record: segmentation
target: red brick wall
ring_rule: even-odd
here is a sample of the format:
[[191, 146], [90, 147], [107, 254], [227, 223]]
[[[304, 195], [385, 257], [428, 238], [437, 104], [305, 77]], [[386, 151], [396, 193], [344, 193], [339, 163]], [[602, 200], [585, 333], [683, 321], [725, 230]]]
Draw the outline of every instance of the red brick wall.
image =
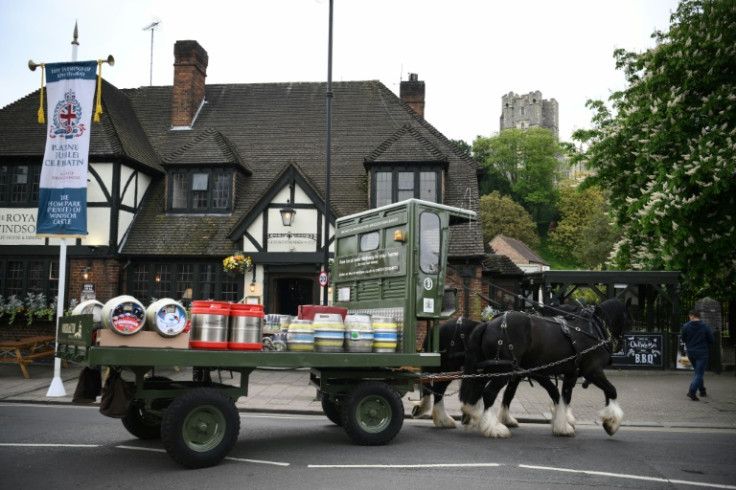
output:
[[[90, 262], [86, 259], [70, 260], [69, 270], [69, 288], [67, 296], [70, 300], [75, 299], [79, 302], [81, 299], [83, 284], [88, 283], [94, 284], [96, 298], [95, 299], [103, 303], [123, 293], [119, 289], [120, 266], [119, 262], [113, 259], [98, 259]], [[89, 274], [88, 279], [83, 278], [86, 267], [89, 267]]]
[[174, 84], [172, 98], [172, 126], [190, 126], [195, 115], [205, 96], [205, 82], [208, 59], [207, 52], [195, 41], [177, 41], [174, 47], [175, 63]]

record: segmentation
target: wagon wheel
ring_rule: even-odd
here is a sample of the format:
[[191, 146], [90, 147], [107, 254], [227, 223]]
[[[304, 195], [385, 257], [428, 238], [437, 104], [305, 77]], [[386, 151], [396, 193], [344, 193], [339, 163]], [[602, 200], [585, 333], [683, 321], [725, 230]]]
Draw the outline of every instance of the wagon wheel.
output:
[[341, 426], [342, 424], [342, 416], [341, 412], [340, 407], [335, 401], [330, 400], [328, 396], [324, 393], [320, 393], [321, 399], [321, 404], [323, 411], [325, 415], [330, 421], [336, 425]]
[[[145, 403], [141, 400], [133, 400], [127, 415], [121, 418], [123, 425], [130, 434], [140, 439], [145, 440], [159, 439], [161, 436], [161, 415], [150, 413], [145, 408]], [[144, 389], [148, 381], [163, 381], [170, 382], [172, 379], [162, 376], [152, 376], [144, 380]], [[167, 403], [169, 400], [160, 400]]]
[[385, 445], [397, 435], [403, 424], [404, 408], [398, 393], [382, 382], [363, 382], [350, 395], [348, 401], [342, 405], [342, 416], [343, 426], [351, 439], [358, 444], [368, 446]]
[[164, 413], [161, 432], [164, 445], [169, 455], [179, 464], [188, 468], [202, 468], [216, 465], [228, 454], [237, 440], [240, 428], [240, 419], [234, 400], [212, 388], [195, 388], [176, 398]]
[[133, 404], [131, 404], [128, 414], [124, 416], [121, 420], [124, 426], [130, 434], [140, 439], [145, 440], [159, 439], [161, 436], [161, 417], [148, 413], [144, 407], [138, 407]]

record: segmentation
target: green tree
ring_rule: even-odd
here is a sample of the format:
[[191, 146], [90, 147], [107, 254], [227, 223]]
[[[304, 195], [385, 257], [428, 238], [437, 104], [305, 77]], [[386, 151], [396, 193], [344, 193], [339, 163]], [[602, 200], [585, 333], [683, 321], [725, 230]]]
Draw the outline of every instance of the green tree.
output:
[[578, 247], [574, 250], [573, 255], [578, 263], [582, 264], [586, 269], [597, 270], [605, 268], [607, 262], [609, 258], [614, 245], [619, 238], [619, 234], [610, 222], [608, 214], [602, 209], [600, 209], [591, 216], [581, 231], [581, 239]]
[[459, 140], [450, 140], [453, 144], [457, 146], [460, 150], [470, 156], [472, 155], [472, 147], [466, 141], [458, 139]]
[[557, 197], [555, 187], [559, 166], [559, 157], [562, 153], [562, 148], [551, 131], [543, 128], [530, 128], [526, 130], [512, 129], [505, 130], [492, 137], [478, 137], [473, 144], [473, 156], [486, 168], [486, 174], [481, 183], [481, 194], [485, 190], [498, 190], [502, 192], [509, 187], [511, 196], [525, 208], [538, 222], [550, 219]]
[[[600, 188], [596, 186], [590, 186], [583, 188], [578, 187], [576, 182], [571, 179], [562, 183], [559, 188], [560, 196], [558, 204], [561, 219], [549, 234], [549, 248], [551, 252], [560, 257], [573, 257], [576, 265], [593, 269], [600, 268], [611, 250], [613, 245], [613, 233], [612, 228], [605, 213], [606, 200]], [[596, 236], [593, 240], [591, 235]]]
[[593, 129], [575, 132], [573, 138], [588, 145], [576, 158], [595, 170], [594, 182], [611, 191], [610, 201], [613, 217], [623, 234], [615, 248], [614, 266], [621, 268], [683, 271], [683, 286], [698, 295], [705, 294], [724, 299], [736, 297], [736, 235], [734, 222], [736, 211], [736, 65], [736, 2], [721, 0], [683, 0], [671, 17], [669, 32], [655, 32], [656, 47], [642, 53], [615, 50], [616, 68], [625, 71], [627, 88], [610, 96], [611, 112], [602, 101], [589, 101], [588, 105], [594, 110]]
[[515, 202], [508, 196], [504, 196], [497, 192], [480, 197], [480, 217], [483, 228], [483, 237], [486, 248], [491, 240], [499, 234], [520, 240], [532, 249], [539, 248], [540, 240], [536, 230], [536, 226], [530, 215], [522, 206]]

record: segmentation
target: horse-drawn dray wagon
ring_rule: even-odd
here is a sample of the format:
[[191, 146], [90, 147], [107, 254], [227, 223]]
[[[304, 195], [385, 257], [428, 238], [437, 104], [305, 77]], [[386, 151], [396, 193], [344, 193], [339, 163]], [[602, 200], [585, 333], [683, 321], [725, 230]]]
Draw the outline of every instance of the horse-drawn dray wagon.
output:
[[[404, 413], [401, 397], [423, 381], [418, 369], [440, 366], [438, 326], [440, 320], [454, 314], [454, 290], [445, 287], [446, 264], [450, 226], [453, 222], [475, 220], [474, 212], [413, 199], [338, 219], [335, 230], [335, 256], [332, 280], [335, 306], [347, 308], [350, 314], [365, 314], [393, 319], [397, 326], [396, 350], [389, 352], [291, 352], [100, 346], [93, 342], [92, 314], [59, 319], [57, 357], [92, 367], [104, 367], [133, 373], [135, 380], [131, 385], [130, 408], [121, 420], [130, 433], [141, 439], [161, 438], [169, 455], [184, 467], [197, 468], [215, 465], [228, 454], [238, 438], [240, 421], [235, 403], [240, 396], [247, 396], [249, 374], [258, 367], [311, 368], [310, 383], [315, 386], [326, 416], [333, 422], [342, 426], [353, 441], [362, 445], [382, 445], [392, 440], [402, 428]], [[149, 374], [158, 366], [193, 367], [195, 375], [191, 381], [174, 381]], [[213, 380], [209, 373], [213, 368], [240, 373], [238, 385]], [[427, 337], [426, 348], [422, 353], [417, 347], [419, 337]]]

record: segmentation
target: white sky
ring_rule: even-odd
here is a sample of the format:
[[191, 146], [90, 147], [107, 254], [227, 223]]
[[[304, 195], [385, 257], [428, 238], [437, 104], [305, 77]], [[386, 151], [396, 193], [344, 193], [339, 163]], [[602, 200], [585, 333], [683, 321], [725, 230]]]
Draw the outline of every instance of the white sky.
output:
[[[426, 86], [425, 118], [449, 138], [472, 142], [478, 135], [489, 136], [498, 132], [502, 95], [512, 91], [521, 94], [540, 89], [545, 99], [555, 98], [560, 106], [560, 139], [569, 140], [573, 129], [590, 127], [591, 112], [584, 106], [587, 99], [607, 99], [611, 92], [624, 88], [624, 75], [615, 69], [614, 48], [640, 52], [655, 45], [650, 36], [655, 29], [668, 31], [670, 13], [677, 8], [677, 0], [334, 0], [332, 81], [379, 80], [398, 95], [400, 81], [408, 79], [408, 73], [417, 73]], [[72, 35], [75, 19], [79, 27], [79, 60], [115, 57], [115, 67], [103, 66], [103, 76], [120, 89], [149, 85], [151, 61], [151, 33], [142, 29], [155, 20], [162, 21], [153, 38], [153, 85], [171, 85], [173, 78], [173, 44], [178, 40], [195, 39], [209, 52], [208, 83], [228, 83], [326, 81], [329, 0], [73, 0], [2, 0], [0, 7], [0, 47], [4, 56], [0, 90], [0, 108], [39, 88], [41, 71], [30, 72], [26, 62], [56, 62], [70, 60]]]

